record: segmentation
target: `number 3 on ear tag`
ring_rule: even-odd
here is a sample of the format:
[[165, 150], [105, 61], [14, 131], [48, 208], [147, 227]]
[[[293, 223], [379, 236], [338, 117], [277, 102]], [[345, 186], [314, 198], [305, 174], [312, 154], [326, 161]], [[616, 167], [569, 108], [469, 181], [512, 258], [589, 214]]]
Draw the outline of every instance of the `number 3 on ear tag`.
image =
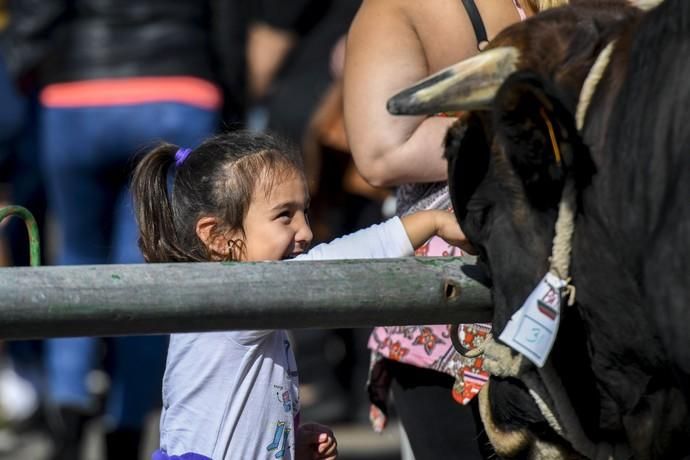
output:
[[512, 316], [499, 338], [503, 342], [523, 355], [539, 367], [543, 366], [553, 346], [560, 322], [562, 291], [567, 283], [563, 280], [550, 273], [547, 273], [520, 308]]

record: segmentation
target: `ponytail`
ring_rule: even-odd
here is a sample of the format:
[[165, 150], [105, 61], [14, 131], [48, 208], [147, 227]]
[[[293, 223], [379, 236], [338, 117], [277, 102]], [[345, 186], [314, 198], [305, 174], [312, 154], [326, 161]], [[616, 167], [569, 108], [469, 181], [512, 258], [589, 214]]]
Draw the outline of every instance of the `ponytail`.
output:
[[135, 213], [139, 231], [138, 243], [145, 260], [149, 262], [170, 262], [191, 261], [189, 256], [180, 248], [178, 235], [175, 227], [171, 203], [167, 190], [169, 168], [173, 165], [178, 148], [172, 144], [162, 143], [146, 154], [138, 164], [134, 172], [132, 182], [132, 189]]

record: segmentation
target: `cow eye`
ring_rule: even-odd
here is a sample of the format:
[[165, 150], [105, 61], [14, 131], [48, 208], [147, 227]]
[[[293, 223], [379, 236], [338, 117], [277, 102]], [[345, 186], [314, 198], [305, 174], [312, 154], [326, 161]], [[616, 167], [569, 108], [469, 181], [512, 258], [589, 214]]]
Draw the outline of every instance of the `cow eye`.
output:
[[487, 226], [492, 208], [491, 204], [484, 202], [470, 202], [466, 208], [466, 213], [462, 227], [470, 240], [478, 243], [482, 240], [482, 236], [486, 230], [488, 230]]
[[480, 227], [484, 227], [488, 220], [489, 215], [491, 211], [492, 207], [489, 203], [478, 203], [476, 204], [472, 204], [467, 207], [468, 216], [472, 215], [472, 219], [476, 222], [473, 222]]

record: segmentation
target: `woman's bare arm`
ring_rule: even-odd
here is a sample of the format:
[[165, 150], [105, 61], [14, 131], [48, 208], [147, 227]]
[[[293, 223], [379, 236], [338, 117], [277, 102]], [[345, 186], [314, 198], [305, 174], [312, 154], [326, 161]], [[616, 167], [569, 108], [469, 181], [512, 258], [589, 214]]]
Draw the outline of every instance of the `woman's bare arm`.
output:
[[[389, 115], [386, 109], [386, 101], [398, 91], [439, 70], [477, 53], [477, 43], [469, 18], [459, 0], [364, 0], [351, 26], [348, 38], [345, 68], [345, 121], [352, 154], [361, 173], [372, 185], [387, 186], [413, 182], [428, 182], [446, 179], [446, 164], [442, 154], [445, 134], [453, 119], [438, 117], [427, 118]], [[511, 0], [494, 0], [477, 3], [489, 37], [519, 18]]]
[[453, 119], [445, 118], [427, 118], [390, 115], [386, 110], [386, 102], [393, 94], [429, 74], [429, 69], [420, 38], [400, 5], [388, 0], [365, 0], [351, 26], [348, 38], [345, 68], [345, 115], [348, 137], [355, 162], [362, 175], [374, 186], [389, 186], [409, 182], [427, 182], [444, 180], [447, 174], [445, 161], [442, 157], [442, 145], [444, 136]]

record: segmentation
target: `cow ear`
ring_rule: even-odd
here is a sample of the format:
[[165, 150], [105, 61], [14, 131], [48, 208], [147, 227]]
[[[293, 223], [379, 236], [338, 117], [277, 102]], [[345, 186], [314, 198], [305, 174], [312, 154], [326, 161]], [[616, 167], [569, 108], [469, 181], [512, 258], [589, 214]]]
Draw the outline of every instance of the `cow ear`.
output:
[[476, 111], [467, 113], [460, 118], [448, 131], [445, 141], [445, 156], [448, 162], [448, 174], [449, 192], [456, 217], [460, 222], [465, 217], [467, 204], [474, 193], [486, 175], [488, 170], [490, 154], [490, 149], [485, 128], [489, 124], [483, 122], [483, 117], [488, 117], [486, 112]]
[[573, 161], [573, 152], [581, 143], [579, 134], [575, 128], [574, 111], [567, 109], [560, 94], [540, 77], [530, 72], [517, 72], [507, 79], [499, 91], [494, 101], [493, 123], [499, 148], [509, 159], [513, 169], [522, 182], [529, 201], [535, 206], [542, 209], [554, 207], [558, 204], [565, 177]]

